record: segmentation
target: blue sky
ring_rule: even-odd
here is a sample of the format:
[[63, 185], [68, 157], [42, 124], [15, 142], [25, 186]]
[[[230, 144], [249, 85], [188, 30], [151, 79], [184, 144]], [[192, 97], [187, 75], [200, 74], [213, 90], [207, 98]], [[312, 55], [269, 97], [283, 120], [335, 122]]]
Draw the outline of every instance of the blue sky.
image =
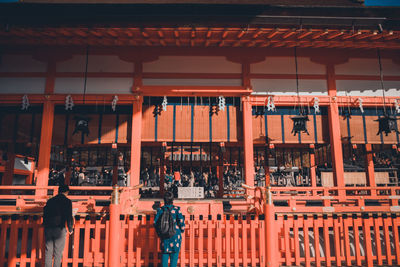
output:
[[365, 0], [365, 5], [368, 6], [400, 6], [400, 0]]

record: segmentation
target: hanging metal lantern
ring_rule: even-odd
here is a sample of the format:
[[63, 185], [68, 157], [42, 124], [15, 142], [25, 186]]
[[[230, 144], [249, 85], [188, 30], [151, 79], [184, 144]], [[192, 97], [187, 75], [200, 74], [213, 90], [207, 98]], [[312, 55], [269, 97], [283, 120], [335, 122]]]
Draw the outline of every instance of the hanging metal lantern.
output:
[[384, 132], [386, 137], [387, 135], [393, 131], [397, 133], [400, 133], [397, 129], [396, 124], [396, 122], [397, 118], [386, 114], [382, 117], [380, 117], [376, 120], [374, 120], [379, 122], [379, 129], [377, 135], [379, 135]]
[[307, 115], [301, 115], [301, 114], [297, 116], [291, 118], [293, 121], [293, 128], [291, 132], [292, 133], [293, 133], [295, 137], [297, 133], [302, 133], [300, 132], [307, 133], [308, 136], [309, 134], [309, 133], [307, 129], [307, 121], [309, 121], [309, 119]]
[[162, 105], [155, 105], [153, 112], [153, 116], [155, 117], [161, 115], [162, 111], [163, 110]]
[[75, 119], [76, 120], [75, 125], [75, 130], [73, 131], [73, 135], [74, 135], [79, 132], [83, 133], [81, 134], [86, 134], [87, 137], [89, 134], [89, 130], [88, 126], [90, 119], [90, 118], [82, 116], [75, 116], [74, 120]]
[[263, 116], [265, 115], [265, 111], [264, 108], [260, 110], [257, 106], [255, 112], [256, 117]]
[[213, 104], [210, 97], [209, 100], [209, 112], [210, 116], [211, 116], [215, 115], [213, 114], [218, 115], [219, 109], [219, 108], [218, 104], [214, 103]]
[[351, 115], [351, 110], [348, 108], [346, 108], [342, 110], [343, 119], [351, 118], [352, 114]]

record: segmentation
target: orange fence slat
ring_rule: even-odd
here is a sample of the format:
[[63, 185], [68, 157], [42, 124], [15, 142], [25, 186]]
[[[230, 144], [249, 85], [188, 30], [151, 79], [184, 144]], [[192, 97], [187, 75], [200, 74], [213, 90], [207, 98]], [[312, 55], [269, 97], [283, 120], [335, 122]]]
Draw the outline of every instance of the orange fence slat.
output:
[[349, 227], [351, 226], [351, 222], [349, 221], [352, 219], [346, 216], [347, 217], [343, 219], [344, 235], [344, 245], [346, 264], [347, 266], [351, 266], [352, 265], [351, 260], [350, 246], [349, 231]]
[[336, 264], [337, 266], [341, 266], [341, 248], [340, 243], [341, 245], [340, 238], [340, 234], [338, 218], [334, 216], [333, 220], [334, 228], [333, 226], [334, 232], [334, 243], [336, 260]]
[[374, 229], [374, 233], [376, 248], [376, 253], [377, 263], [378, 265], [382, 265], [383, 263], [382, 251], [382, 247], [381, 240], [384, 240], [382, 239], [381, 238], [381, 234], [380, 227], [382, 227], [382, 222], [381, 217], [376, 216], [373, 221]]
[[310, 248], [309, 231], [309, 223], [308, 216], [306, 217], [305, 218], [306, 214], [304, 217], [303, 236], [304, 234], [304, 250], [306, 267], [312, 266], [311, 265], [310, 252]]
[[230, 245], [231, 237], [231, 223], [232, 221], [230, 216], [228, 214], [225, 220], [225, 259], [225, 266], [231, 266], [231, 243]]
[[212, 241], [214, 240], [212, 222], [211, 220], [207, 220], [207, 266], [210, 267], [212, 266], [213, 262], [213, 254], [215, 250], [215, 246], [214, 248], [214, 250], [212, 246], [213, 242]]
[[315, 258], [315, 263], [316, 267], [320, 267], [321, 265], [320, 247], [319, 233], [320, 225], [320, 218], [322, 217], [314, 216], [317, 218], [314, 218], [313, 222], [314, 240]]
[[[399, 237], [400, 218], [395, 214], [372, 214], [364, 213], [323, 215], [319, 214], [303, 214], [299, 213], [292, 216], [284, 215], [275, 220], [280, 238], [280, 248], [274, 254], [282, 265], [293, 266], [338, 266], [342, 265], [353, 266], [368, 266], [399, 265], [400, 248]], [[197, 215], [186, 218], [186, 230], [183, 236], [179, 266], [266, 266], [265, 242], [265, 218], [261, 216], [233, 216], [219, 215], [215, 218], [202, 219]], [[7, 245], [0, 246], [0, 263], [10, 266], [33, 266], [44, 263], [44, 236], [41, 217], [26, 216], [22, 215], [12, 217], [3, 215], [0, 219], [0, 242]], [[108, 253], [107, 242], [110, 237], [108, 217], [88, 216], [77, 217], [73, 236], [68, 236], [63, 256], [63, 266], [107, 266]], [[121, 216], [121, 266], [156, 266], [160, 264], [159, 241], [153, 226], [154, 216], [150, 215]]]
[[295, 265], [298, 266], [300, 265], [300, 240], [295, 238], [299, 236], [299, 221], [297, 215], [293, 219], [293, 226], [294, 244], [294, 251]]
[[198, 234], [199, 232], [198, 239], [198, 265], [199, 267], [203, 267], [204, 261], [204, 253], [203, 249], [204, 241], [204, 222], [202, 218], [200, 218], [198, 224]]
[[400, 265], [400, 255], [399, 232], [399, 217], [394, 214], [392, 215], [394, 215], [392, 219], [393, 225], [392, 223], [393, 234], [394, 244], [395, 248], [397, 265]]
[[247, 248], [248, 242], [248, 217], [244, 217], [246, 218], [242, 218], [242, 251], [243, 257], [242, 255], [243, 266], [246, 267], [248, 266], [248, 246]]

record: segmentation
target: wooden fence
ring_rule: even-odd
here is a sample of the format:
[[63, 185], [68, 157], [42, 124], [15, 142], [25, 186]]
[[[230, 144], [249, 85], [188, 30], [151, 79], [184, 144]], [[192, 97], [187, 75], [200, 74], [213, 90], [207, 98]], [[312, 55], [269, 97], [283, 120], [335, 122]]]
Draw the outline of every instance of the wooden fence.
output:
[[[276, 219], [278, 249], [275, 254], [281, 266], [363, 266], [400, 265], [400, 242], [399, 238], [400, 216], [394, 213], [375, 214], [361, 213], [324, 215], [320, 214], [298, 214], [284, 215], [277, 212]], [[183, 239], [178, 266], [265, 266], [265, 225], [264, 216], [235, 216], [223, 215], [205, 217], [192, 215], [186, 218], [186, 229]], [[0, 220], [0, 266], [43, 266], [44, 254], [44, 239], [41, 215], [1, 215]], [[109, 223], [108, 215], [94, 214], [86, 217], [77, 216], [74, 233], [67, 238], [63, 261], [63, 266], [107, 266], [108, 259]], [[120, 215], [120, 252], [121, 266], [160, 266], [159, 242], [153, 227], [154, 216]]]

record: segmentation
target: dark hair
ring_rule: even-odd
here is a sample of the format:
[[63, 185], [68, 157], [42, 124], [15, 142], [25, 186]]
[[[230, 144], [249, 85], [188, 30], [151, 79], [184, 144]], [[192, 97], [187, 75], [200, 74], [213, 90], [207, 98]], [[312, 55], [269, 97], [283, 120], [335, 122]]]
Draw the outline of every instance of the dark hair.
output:
[[172, 205], [173, 203], [174, 196], [172, 192], [168, 191], [164, 194], [164, 204], [167, 205]]
[[60, 185], [59, 187], [59, 191], [57, 192], [62, 193], [69, 192], [70, 190], [68, 186], [66, 185]]

